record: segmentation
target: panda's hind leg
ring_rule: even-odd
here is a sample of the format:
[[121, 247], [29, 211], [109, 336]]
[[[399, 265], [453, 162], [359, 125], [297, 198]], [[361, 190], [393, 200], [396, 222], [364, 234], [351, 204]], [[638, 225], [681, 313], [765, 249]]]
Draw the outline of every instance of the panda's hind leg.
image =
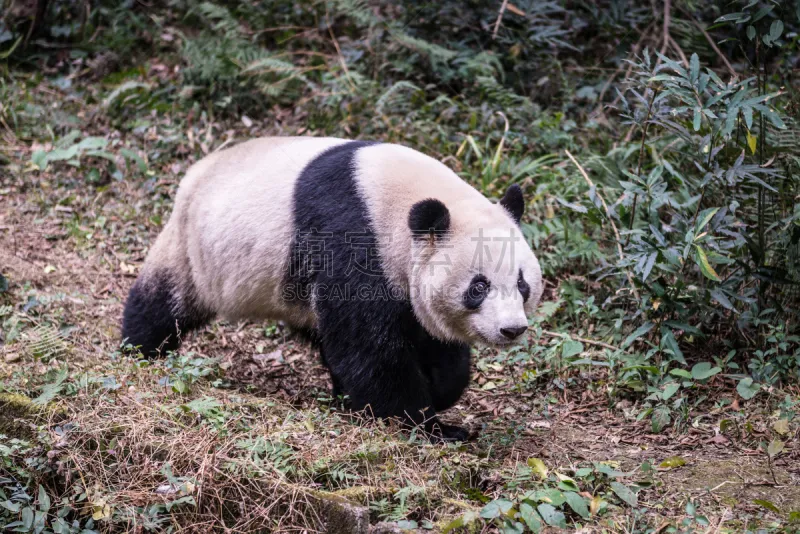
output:
[[179, 295], [177, 285], [165, 270], [139, 277], [131, 288], [125, 307], [123, 318], [122, 336], [125, 343], [137, 347], [140, 352], [147, 357], [157, 356], [177, 349], [180, 345], [180, 335], [205, 324], [211, 319], [211, 314], [194, 305], [188, 295]]

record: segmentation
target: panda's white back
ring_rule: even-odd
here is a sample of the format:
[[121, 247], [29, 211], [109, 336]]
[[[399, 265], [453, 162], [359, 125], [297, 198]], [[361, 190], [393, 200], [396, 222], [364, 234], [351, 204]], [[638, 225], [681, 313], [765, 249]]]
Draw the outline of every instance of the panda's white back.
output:
[[262, 138], [249, 141], [204, 158], [189, 171], [180, 186], [176, 201], [175, 213], [183, 216], [169, 223], [184, 227], [186, 248], [195, 288], [202, 303], [226, 318], [280, 318], [301, 326], [313, 326], [314, 319], [309, 310], [287, 305], [280, 297], [280, 286], [287, 269], [293, 233], [293, 196], [295, 183], [306, 165], [326, 149], [347, 142], [340, 138]]

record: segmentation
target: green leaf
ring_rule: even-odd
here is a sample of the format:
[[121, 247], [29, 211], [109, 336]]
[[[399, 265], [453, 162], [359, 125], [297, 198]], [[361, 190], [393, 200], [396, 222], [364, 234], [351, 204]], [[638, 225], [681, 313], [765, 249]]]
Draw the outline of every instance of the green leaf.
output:
[[520, 506], [520, 515], [521, 517], [528, 527], [534, 534], [538, 534], [542, 528], [542, 523], [538, 514], [534, 508], [528, 504], [523, 502]]
[[185, 394], [189, 393], [191, 389], [188, 384], [187, 384], [181, 380], [177, 380], [173, 382], [171, 387], [174, 392], [180, 394]]
[[468, 511], [461, 516], [453, 520], [445, 526], [442, 530], [443, 534], [447, 534], [452, 531], [458, 528], [470, 525], [472, 523], [478, 518], [478, 514], [473, 511]]
[[147, 172], [147, 165], [143, 158], [137, 153], [132, 150], [125, 148], [120, 148], [120, 154], [124, 156], [127, 160], [131, 161], [136, 164], [137, 167], [140, 172]]
[[695, 131], [699, 131], [701, 127], [702, 119], [701, 109], [697, 106], [694, 110], [693, 123], [693, 127]]
[[721, 372], [721, 369], [718, 367], [712, 367], [712, 364], [709, 362], [701, 362], [694, 365], [691, 372], [692, 378], [696, 380], [705, 380]]
[[793, 524], [796, 523], [800, 523], [800, 511], [793, 511], [789, 513], [788, 519], [789, 523]]
[[704, 210], [698, 215], [697, 222], [695, 226], [695, 233], [700, 234], [705, 227], [717, 212], [720, 208], [709, 208]]
[[737, 391], [740, 396], [746, 400], [752, 399], [760, 390], [760, 384], [754, 382], [751, 377], [746, 377], [737, 384]]
[[683, 365], [687, 364], [684, 356], [671, 330], [665, 326], [661, 328], [662, 335], [661, 344], [662, 348], [668, 349], [672, 352], [674, 359]]
[[21, 512], [21, 520], [25, 529], [23, 532], [26, 532], [30, 530], [33, 524], [34, 518], [34, 510], [30, 507], [24, 507]]
[[544, 489], [542, 490], [537, 490], [533, 495], [533, 499], [539, 502], [544, 502], [550, 504], [554, 506], [560, 506], [565, 502], [565, 498], [562, 493], [556, 489]]
[[682, 378], [691, 379], [692, 377], [691, 373], [690, 372], [683, 369], [672, 369], [669, 374], [673, 376], [681, 377]]
[[635, 493], [629, 488], [620, 482], [615, 481], [610, 483], [610, 486], [614, 493], [623, 501], [627, 504], [632, 507], [636, 507], [638, 500], [637, 494]]
[[700, 269], [703, 275], [712, 280], [717, 282], [721, 281], [718, 275], [711, 265], [709, 264], [707, 256], [704, 250], [700, 246], [695, 244], [694, 246], [696, 250], [695, 258], [696, 262]]
[[586, 520], [589, 516], [589, 510], [585, 499], [577, 493], [573, 492], [565, 492], [564, 494], [567, 503], [573, 511]]
[[725, 308], [733, 311], [735, 310], [733, 305], [726, 295], [719, 289], [715, 289], [710, 292], [711, 297], [718, 302]]
[[525, 530], [524, 526], [522, 523], [506, 519], [503, 523], [502, 530], [504, 534], [523, 534]]
[[722, 16], [718, 18], [714, 21], [715, 23], [735, 21], [740, 21], [738, 20], [747, 16], [747, 14], [743, 12], [736, 12], [734, 13], [730, 13]]
[[669, 409], [664, 406], [660, 406], [654, 410], [651, 419], [651, 428], [654, 433], [659, 433], [671, 422], [671, 418]]
[[785, 446], [784, 442], [778, 439], [771, 441], [767, 448], [767, 452], [770, 458], [774, 458], [775, 457], [782, 452]]
[[752, 41], [756, 36], [756, 32], [755, 28], [751, 25], [747, 26], [746, 34], [748, 38], [748, 39]]
[[541, 459], [537, 458], [529, 458], [527, 461], [527, 465], [543, 480], [547, 478], [548, 470], [544, 463]]
[[559, 479], [558, 488], [565, 491], [571, 491], [575, 492], [580, 491], [579, 488], [573, 479], [565, 475], [556, 472], [555, 474]]
[[629, 335], [622, 344], [620, 348], [626, 348], [639, 338], [646, 334], [654, 327], [654, 323], [650, 322], [646, 322]]
[[780, 514], [780, 510], [775, 504], [770, 501], [762, 499], [757, 499], [752, 502], [767, 509], [776, 513]]
[[31, 156], [31, 162], [40, 170], [45, 170], [47, 166], [48, 162], [47, 153], [42, 150], [38, 150], [33, 152]]
[[561, 528], [567, 528], [566, 519], [563, 513], [559, 511], [553, 506], [549, 504], [545, 503], [538, 505], [537, 509], [540, 515], [548, 525]]
[[667, 385], [662, 393], [662, 400], [667, 400], [673, 396], [680, 388], [680, 384], [674, 382]]
[[47, 513], [49, 510], [51, 505], [51, 501], [48, 495], [45, 490], [44, 486], [39, 485], [38, 496], [38, 509], [42, 512]]
[[690, 59], [690, 79], [693, 83], [698, 79], [700, 68], [699, 58], [697, 54], [693, 53]]
[[783, 32], [784, 26], [782, 20], [776, 20], [771, 23], [769, 34], [772, 41], [776, 40], [780, 37]]
[[583, 478], [591, 474], [593, 470], [591, 467], [586, 467], [584, 468], [580, 468], [575, 471], [574, 475], [579, 478]]
[[568, 358], [582, 353], [584, 349], [583, 344], [577, 340], [568, 339], [563, 342], [562, 348], [562, 358]]
[[487, 504], [480, 512], [480, 517], [487, 519], [493, 519], [503, 515], [510, 510], [513, 504], [512, 502], [506, 499], [497, 499]]
[[659, 467], [665, 469], [670, 469], [683, 466], [687, 463], [685, 459], [679, 456], [675, 456], [666, 459], [659, 464]]

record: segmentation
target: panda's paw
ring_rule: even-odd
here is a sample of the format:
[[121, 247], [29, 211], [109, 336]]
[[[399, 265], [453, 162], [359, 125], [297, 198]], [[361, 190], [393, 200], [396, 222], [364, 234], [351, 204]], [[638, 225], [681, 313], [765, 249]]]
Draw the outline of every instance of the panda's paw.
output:
[[468, 429], [455, 425], [451, 425], [438, 421], [432, 425], [430, 433], [430, 438], [433, 443], [456, 442], [462, 442], [467, 441], [470, 436]]

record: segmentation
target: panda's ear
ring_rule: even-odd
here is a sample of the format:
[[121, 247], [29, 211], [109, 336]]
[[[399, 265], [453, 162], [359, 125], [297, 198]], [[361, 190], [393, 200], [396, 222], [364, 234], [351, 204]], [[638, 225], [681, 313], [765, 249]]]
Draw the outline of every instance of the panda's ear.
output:
[[408, 224], [411, 231], [415, 239], [430, 239], [432, 243], [436, 237], [446, 233], [450, 227], [450, 214], [448, 209], [441, 201], [434, 199], [427, 199], [415, 203], [411, 208], [409, 213]]
[[525, 206], [522, 190], [518, 184], [512, 184], [507, 190], [505, 194], [499, 202], [511, 215], [518, 225], [524, 212]]

